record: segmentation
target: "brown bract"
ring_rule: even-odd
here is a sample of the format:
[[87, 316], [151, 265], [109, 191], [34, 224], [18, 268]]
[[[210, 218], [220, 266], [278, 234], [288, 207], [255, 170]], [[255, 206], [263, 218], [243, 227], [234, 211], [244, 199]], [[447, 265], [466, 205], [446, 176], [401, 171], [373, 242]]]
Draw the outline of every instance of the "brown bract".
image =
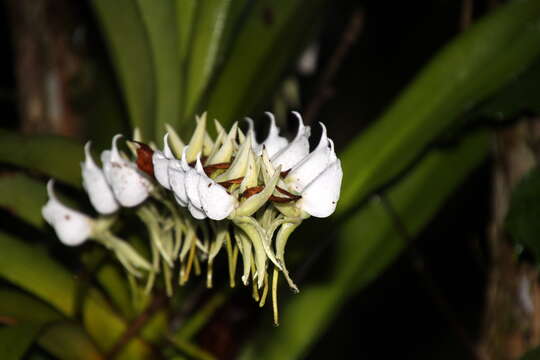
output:
[[136, 141], [130, 140], [138, 145], [137, 148], [137, 155], [136, 164], [139, 169], [154, 178], [153, 160], [152, 159], [154, 151], [146, 144]]

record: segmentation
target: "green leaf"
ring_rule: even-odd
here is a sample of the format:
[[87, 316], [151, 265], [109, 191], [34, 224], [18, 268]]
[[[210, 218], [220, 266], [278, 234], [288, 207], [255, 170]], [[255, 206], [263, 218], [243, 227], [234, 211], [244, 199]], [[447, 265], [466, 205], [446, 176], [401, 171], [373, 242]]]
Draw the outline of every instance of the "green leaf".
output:
[[231, 0], [207, 0], [199, 3], [196, 14], [193, 30], [191, 48], [188, 62], [186, 63], [187, 67], [187, 79], [185, 91], [186, 95], [185, 106], [185, 114], [188, 118], [192, 116], [203, 92], [207, 85], [217, 62], [217, 58], [222, 38], [227, 21]]
[[180, 58], [183, 66], [188, 57], [191, 41], [191, 37], [196, 10], [199, 2], [196, 0], [175, 0], [175, 5], [177, 21], [177, 26]]
[[19, 324], [1, 327], [0, 328], [0, 354], [2, 354], [2, 359], [7, 360], [17, 360], [22, 359], [24, 355], [35, 340], [43, 326], [43, 323], [23, 323]]
[[540, 114], [540, 61], [538, 61], [518, 77], [509, 85], [483, 103], [476, 109], [466, 116], [474, 121], [479, 118], [488, 118], [493, 121], [503, 121], [522, 114], [523, 111], [533, 111]]
[[[262, 336], [257, 341], [246, 348], [240, 359], [297, 359], [305, 356], [309, 347], [324, 331], [347, 298], [371, 281], [392, 261], [406, 245], [406, 241], [397, 231], [386, 209], [378, 198], [373, 198], [361, 209], [356, 212], [339, 228], [335, 240], [336, 252], [332, 259], [332, 263], [337, 265], [325, 275], [324, 281], [302, 286], [300, 294], [291, 296], [288, 302], [279, 306], [282, 311], [279, 328], [261, 332]], [[435, 214], [437, 210], [456, 188], [487, 154], [489, 139], [484, 132], [465, 139], [456, 149], [432, 152], [413, 169], [409, 175], [394, 186], [385, 194], [407, 228], [411, 237], [417, 234]], [[332, 236], [332, 234], [318, 232], [319, 235]]]
[[77, 324], [70, 322], [63, 321], [48, 325], [40, 335], [37, 341], [40, 346], [59, 359], [68, 360], [100, 360], [104, 358], [92, 340], [84, 330]]
[[137, 0], [142, 19], [147, 28], [150, 44], [156, 83], [155, 92], [156, 105], [155, 122], [155, 140], [161, 142], [161, 135], [165, 133], [165, 124], [169, 123], [174, 126], [178, 125], [180, 118], [181, 80], [181, 64], [179, 48], [174, 0]]
[[456, 124], [461, 114], [476, 104], [490, 96], [507, 84], [535, 61], [540, 53], [540, 2], [533, 0], [509, 2], [481, 20], [445, 47], [422, 71], [385, 114], [347, 148], [342, 157], [344, 172], [342, 197], [339, 204], [338, 213], [343, 213], [376, 188], [395, 176], [409, 165], [425, 147], [451, 125]]
[[83, 253], [81, 259], [85, 266], [86, 270], [94, 274], [97, 281], [119, 313], [123, 314], [126, 318], [131, 319], [134, 314], [132, 299], [129, 289], [128, 281], [122, 267], [117, 265], [116, 260], [113, 260], [109, 251], [103, 247], [96, 247]]
[[253, 5], [246, 22], [233, 44], [221, 71], [215, 78], [215, 84], [209, 92], [208, 109], [210, 117], [216, 117], [226, 126], [239, 118], [248, 114], [268, 96], [281, 78], [286, 68], [296, 57], [303, 48], [302, 46], [312, 33], [313, 28], [322, 14], [321, 7], [324, 1], [318, 0], [313, 1], [301, 0], [277, 0], [272, 2], [258, 1]]
[[154, 119], [156, 112], [156, 86], [152, 55], [152, 49], [146, 28], [136, 3], [132, 0], [93, 0], [92, 4], [98, 19], [112, 59], [119, 82], [122, 88], [132, 127], [139, 127], [145, 139], [154, 139]]
[[44, 184], [33, 179], [21, 173], [9, 174], [11, 173], [0, 174], [0, 207], [5, 209], [12, 214], [37, 227], [42, 227], [45, 223], [41, 214], [41, 207], [47, 202], [47, 192]]
[[531, 250], [535, 256], [537, 262], [540, 262], [540, 240], [539, 236], [540, 232], [540, 168], [534, 168], [520, 181], [513, 191], [510, 206], [505, 223], [507, 229], [513, 240]]
[[69, 322], [59, 313], [45, 304], [19, 291], [12, 289], [0, 289], [0, 313], [2, 316], [14, 319], [17, 323], [23, 323], [46, 324], [40, 333], [37, 340], [38, 344], [50, 353], [60, 359], [98, 360], [104, 358], [102, 356], [89, 337], [80, 326]]
[[3, 130], [0, 134], [0, 163], [5, 163], [35, 170], [69, 184], [77, 187], [81, 187], [81, 172], [79, 164], [83, 159], [83, 149], [81, 145], [75, 141], [65, 137], [49, 135], [30, 135], [26, 136], [8, 132]]
[[[82, 319], [85, 328], [101, 348], [109, 349], [126, 329], [126, 324], [119, 316], [112, 311], [100, 293], [95, 289], [88, 289], [83, 299], [83, 304], [77, 304], [78, 294], [78, 284], [75, 278], [65, 269], [49, 257], [41, 248], [28, 245], [6, 234], [0, 232], [0, 246], [3, 256], [0, 257], [0, 276], [50, 304], [63, 314], [69, 317], [75, 316], [79, 305], [81, 309]], [[147, 345], [136, 339], [128, 344], [121, 355], [127, 359], [132, 358], [138, 358], [143, 354], [149, 354], [150, 350]]]

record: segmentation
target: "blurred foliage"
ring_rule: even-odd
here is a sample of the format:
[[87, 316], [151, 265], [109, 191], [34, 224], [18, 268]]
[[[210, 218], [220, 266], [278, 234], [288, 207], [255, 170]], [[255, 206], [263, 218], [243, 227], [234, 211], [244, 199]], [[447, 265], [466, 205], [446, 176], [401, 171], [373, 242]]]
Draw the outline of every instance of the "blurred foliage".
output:
[[538, 234], [540, 234], [540, 222], [537, 220], [540, 219], [540, 168], [534, 168], [521, 180], [513, 191], [510, 206], [506, 220], [506, 227], [513, 241], [523, 246], [533, 253], [537, 264], [540, 260], [540, 240]]
[[[310, 346], [328, 327], [346, 300], [374, 279], [407, 247], [407, 240], [420, 232], [473, 169], [479, 166], [488, 153], [488, 130], [470, 132], [469, 126], [482, 117], [506, 118], [526, 109], [537, 110], [540, 79], [540, 2], [533, 0], [511, 1], [483, 18], [440, 50], [382, 116], [348, 143], [341, 155], [344, 171], [344, 182], [337, 214], [325, 228], [311, 220], [320, 242], [332, 242], [332, 263], [327, 267], [324, 281], [304, 284], [301, 293], [283, 300], [281, 327], [269, 329], [264, 321], [240, 351], [242, 359], [296, 359], [306, 355]], [[226, 125], [267, 105], [306, 44], [312, 40], [324, 18], [325, 2], [300, 0], [253, 1], [133, 0], [93, 0], [91, 4], [105, 40], [132, 129], [138, 126], [145, 139], [161, 142], [165, 122], [185, 131], [194, 125], [193, 115], [205, 110]], [[0, 232], [0, 276], [10, 285], [0, 288], [0, 313], [15, 320], [0, 329], [0, 352], [18, 359], [34, 341], [57, 358], [99, 359], [109, 352], [128, 327], [129, 321], [141, 313], [137, 307], [129, 305], [126, 282], [111, 262], [101, 266], [103, 256], [84, 246], [81, 260], [84, 274], [96, 279], [81, 285], [77, 273], [45, 249], [42, 239], [26, 239], [18, 233]], [[47, 240], [40, 211], [45, 201], [43, 174], [80, 189], [82, 146], [74, 140], [48, 135], [23, 135], [0, 130], [0, 162], [9, 166], [9, 173], [0, 175], [0, 206], [33, 227]], [[170, 332], [166, 311], [158, 311], [152, 321], [123, 348], [118, 358], [133, 359], [149, 357], [154, 343], [167, 343], [163, 350], [200, 359], [210, 355], [191, 341], [230, 295], [218, 291], [216, 296], [200, 311], [190, 315], [178, 332]], [[516, 190], [507, 224], [512, 236], [538, 253], [537, 228], [539, 176], [537, 169]], [[453, 130], [460, 136], [446, 149], [435, 145]], [[402, 224], [397, 225], [393, 210]]]

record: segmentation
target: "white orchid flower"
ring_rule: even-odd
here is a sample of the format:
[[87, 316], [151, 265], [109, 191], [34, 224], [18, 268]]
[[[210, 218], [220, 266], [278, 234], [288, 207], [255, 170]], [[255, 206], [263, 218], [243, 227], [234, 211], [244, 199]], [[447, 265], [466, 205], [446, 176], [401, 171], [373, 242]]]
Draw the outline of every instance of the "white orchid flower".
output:
[[274, 156], [277, 153], [288, 145], [288, 141], [285, 137], [279, 136], [280, 129], [276, 126], [275, 118], [273, 114], [269, 112], [264, 113], [269, 117], [270, 121], [269, 133], [265, 140], [261, 143], [266, 149], [270, 157]]
[[235, 207], [236, 199], [227, 192], [225, 188], [209, 177], [208, 177], [203, 168], [198, 158], [195, 171], [196, 170], [199, 176], [198, 191], [201, 207], [201, 209], [208, 218], [215, 220], [222, 220], [228, 217]]
[[117, 147], [117, 141], [122, 135], [118, 134], [113, 137], [112, 144], [112, 149], [104, 151], [101, 156], [103, 165], [103, 170], [106, 178], [113, 191], [115, 197], [120, 204], [125, 207], [133, 207], [138, 205], [145, 201], [148, 196], [152, 186], [149, 181], [137, 167], [134, 163], [122, 157]]
[[201, 177], [198, 168], [202, 168], [202, 165], [200, 161], [200, 152], [197, 157], [195, 169], [190, 167], [186, 172], [185, 179], [185, 190], [189, 201], [188, 208], [192, 216], [197, 219], [201, 220], [207, 217], [205, 213], [202, 209], [201, 198], [200, 199], [199, 189], [198, 185]]
[[297, 112], [293, 111], [292, 113], [297, 117], [299, 124], [296, 136], [288, 145], [276, 153], [271, 158], [272, 163], [276, 168], [279, 164], [285, 172], [293, 167], [309, 154], [309, 145], [310, 127], [304, 125], [301, 115]]
[[168, 142], [168, 138], [169, 134], [167, 133], [164, 137], [163, 141], [164, 145], [163, 151], [157, 150], [153, 152], [152, 158], [154, 173], [156, 179], [160, 185], [169, 190], [171, 189], [168, 170], [170, 162], [175, 159], [175, 158], [169, 146]]
[[189, 200], [188, 200], [185, 188], [185, 182], [186, 174], [190, 167], [186, 160], [186, 153], [188, 148], [187, 146], [183, 148], [181, 160], [172, 160], [169, 162], [168, 173], [169, 181], [171, 186], [171, 190], [174, 192], [175, 198], [178, 204], [184, 207], [188, 206]]
[[320, 140], [316, 148], [295, 166], [291, 170], [285, 179], [285, 183], [297, 193], [301, 194], [302, 198], [297, 203], [297, 207], [312, 216], [321, 218], [331, 215], [335, 210], [339, 198], [342, 178], [343, 174], [340, 161], [335, 154], [333, 141], [328, 139], [326, 127], [321, 122], [322, 132]]
[[49, 200], [42, 209], [42, 216], [54, 229], [58, 237], [63, 244], [70, 246], [76, 246], [85, 242], [91, 235], [94, 222], [93, 219], [82, 213], [67, 207], [58, 200], [54, 192], [54, 182], [51, 178], [47, 184], [47, 189]]
[[91, 142], [87, 142], [84, 148], [85, 154], [85, 161], [81, 163], [83, 182], [83, 186], [86, 191], [93, 206], [99, 213], [106, 215], [116, 212], [118, 210], [119, 206], [101, 168], [98, 167], [94, 161], [90, 152]]
[[310, 183], [307, 185], [302, 193], [302, 199], [299, 200], [297, 204], [302, 210], [315, 217], [322, 218], [330, 216], [335, 210], [339, 198], [343, 173], [340, 160], [338, 159], [332, 163], [319, 175]]
[[281, 150], [285, 148], [288, 144], [288, 140], [284, 137], [280, 136], [279, 133], [280, 129], [276, 124], [274, 115], [270, 112], [264, 112], [269, 117], [270, 121], [270, 125], [267, 137], [261, 143], [257, 143], [255, 136], [253, 120], [250, 118], [245, 118], [249, 125], [249, 130], [251, 130], [251, 139], [253, 143], [252, 147], [256, 155], [261, 155], [263, 147], [266, 148], [267, 154], [271, 157]]

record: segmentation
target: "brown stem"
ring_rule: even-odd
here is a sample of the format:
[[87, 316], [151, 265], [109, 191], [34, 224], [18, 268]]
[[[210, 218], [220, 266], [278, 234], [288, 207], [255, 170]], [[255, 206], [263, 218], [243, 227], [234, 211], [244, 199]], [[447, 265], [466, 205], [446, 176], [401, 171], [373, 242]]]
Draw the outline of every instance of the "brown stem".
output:
[[538, 284], [538, 271], [527, 264], [519, 263], [505, 231], [504, 222], [514, 187], [531, 168], [536, 166], [538, 155], [532, 144], [540, 139], [540, 119], [533, 118], [497, 132], [495, 146], [495, 164], [493, 176], [493, 198], [492, 221], [490, 225], [488, 235], [491, 261], [486, 292], [486, 301], [482, 334], [478, 345], [487, 358], [496, 360], [517, 359], [526, 351], [540, 343], [540, 292]]
[[[138, 317], [134, 319], [122, 335], [109, 351], [107, 354], [106, 359], [114, 359], [132, 339], [138, 336], [143, 327], [149, 322], [156, 313], [167, 305], [167, 297], [163, 292], [154, 296], [151, 303]], [[154, 354], [154, 358], [163, 358], [161, 353], [157, 348], [152, 348]]]

